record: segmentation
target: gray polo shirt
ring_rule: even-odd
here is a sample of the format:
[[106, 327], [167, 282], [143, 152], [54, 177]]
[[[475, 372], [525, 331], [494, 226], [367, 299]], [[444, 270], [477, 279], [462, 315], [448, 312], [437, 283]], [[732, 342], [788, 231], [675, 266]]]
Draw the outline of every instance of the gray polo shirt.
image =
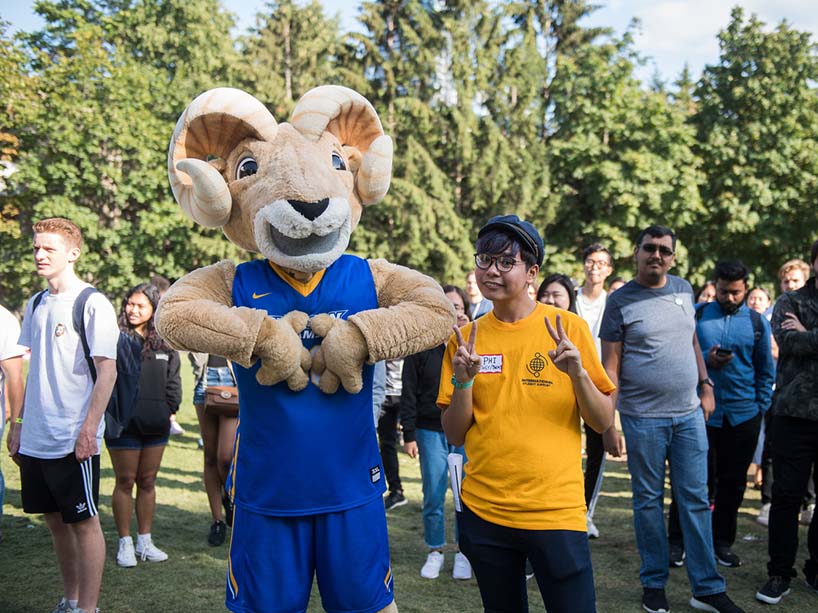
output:
[[695, 329], [693, 292], [689, 282], [669, 274], [665, 286], [657, 289], [647, 288], [632, 280], [608, 297], [599, 335], [602, 341], [623, 342], [619, 376], [617, 409], [623, 414], [638, 417], [666, 418], [685, 415], [701, 407], [697, 393], [698, 371], [692, 340]]

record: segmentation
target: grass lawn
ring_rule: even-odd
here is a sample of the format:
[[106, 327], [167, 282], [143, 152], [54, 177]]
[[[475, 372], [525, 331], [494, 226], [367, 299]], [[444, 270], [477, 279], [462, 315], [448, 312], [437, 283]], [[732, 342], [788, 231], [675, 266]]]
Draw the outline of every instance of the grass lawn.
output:
[[[174, 437], [167, 448], [157, 483], [157, 507], [153, 530], [154, 542], [169, 554], [170, 560], [160, 564], [142, 563], [131, 569], [119, 569], [115, 563], [117, 540], [110, 504], [114, 481], [108, 453], [103, 450], [100, 495], [101, 520], [108, 548], [100, 605], [105, 613], [201, 611], [223, 611], [227, 545], [213, 549], [206, 542], [210, 519], [201, 477], [202, 453], [197, 448], [198, 429], [192, 404], [192, 378], [186, 362], [183, 366], [184, 404], [177, 418], [187, 431], [183, 437]], [[26, 516], [21, 509], [19, 472], [4, 452], [0, 460], [6, 480], [5, 514], [2, 525], [4, 540], [0, 546], [0, 613], [40, 613], [50, 611], [63, 592], [49, 535], [41, 516]], [[401, 453], [401, 474], [409, 504], [391, 511], [388, 516], [397, 605], [402, 613], [478, 612], [482, 610], [476, 580], [454, 582], [451, 578], [452, 553], [448, 553], [440, 578], [431, 582], [418, 576], [426, 554], [422, 538], [420, 473], [418, 463]], [[624, 462], [607, 462], [606, 477], [595, 520], [602, 537], [591, 542], [599, 612], [640, 611], [639, 557], [633, 531], [628, 474]], [[754, 522], [759, 504], [759, 493], [749, 489], [739, 516], [738, 538], [734, 550], [745, 563], [738, 569], [722, 569], [732, 598], [747, 611], [768, 611], [773, 609], [754, 600], [755, 591], [766, 579], [767, 530]], [[800, 575], [790, 595], [774, 610], [798, 612], [818, 611], [818, 597], [807, 590]], [[671, 570], [667, 591], [672, 610], [688, 611], [689, 588], [684, 568]], [[545, 611], [534, 581], [529, 583], [530, 611]], [[801, 527], [798, 569], [806, 556], [806, 528]], [[309, 612], [321, 611], [319, 592], [314, 587]]]

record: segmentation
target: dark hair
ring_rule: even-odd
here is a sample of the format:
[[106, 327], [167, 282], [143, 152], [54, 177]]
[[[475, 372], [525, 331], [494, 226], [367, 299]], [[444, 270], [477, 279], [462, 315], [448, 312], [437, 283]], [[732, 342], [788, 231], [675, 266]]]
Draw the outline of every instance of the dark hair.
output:
[[527, 269], [537, 264], [537, 259], [534, 253], [525, 246], [521, 244], [518, 238], [510, 231], [505, 231], [493, 228], [486, 231], [482, 236], [478, 237], [475, 246], [477, 252], [493, 255], [508, 252], [515, 257], [519, 252], [521, 260], [526, 263]]
[[582, 257], [583, 263], [591, 255], [595, 253], [603, 252], [607, 254], [609, 264], [613, 264], [613, 258], [610, 252], [606, 247], [599, 243], [594, 243], [589, 245], [584, 248], [582, 253]]
[[121, 331], [137, 339], [141, 338], [128, 321], [126, 314], [126, 306], [130, 298], [136, 294], [143, 294], [148, 300], [152, 307], [154, 314], [147, 322], [142, 352], [143, 357], [158, 351], [171, 351], [172, 349], [158, 334], [155, 328], [154, 319], [156, 309], [160, 299], [160, 294], [158, 289], [149, 283], [141, 283], [130, 289], [126, 294], [122, 302], [122, 305], [118, 319], [118, 324]]
[[465, 313], [469, 321], [473, 321], [469, 307], [469, 300], [465, 290], [464, 290], [458, 286], [452, 285], [444, 285], [442, 288], [444, 293], [456, 293], [462, 299], [464, 307]]
[[157, 288], [162, 295], [169, 288], [171, 284], [169, 280], [165, 277], [159, 274], [153, 274], [150, 279], [150, 284]]
[[608, 281], [608, 288], [612, 285], [617, 282], [620, 282], [624, 284], [628, 282], [621, 276], [616, 276]]
[[749, 298], [750, 294], [755, 291], [759, 291], [762, 292], [767, 296], [768, 300], [772, 301], [772, 298], [769, 292], [762, 286], [755, 286], [753, 287], [747, 291], [746, 297]]
[[810, 257], [810, 266], [814, 266], [816, 258], [818, 258], [818, 240], [817, 240], [812, 244], [811, 248]]
[[715, 281], [721, 280], [733, 282], [736, 281], [742, 281], [747, 284], [749, 277], [749, 269], [739, 260], [722, 260], [716, 264], [713, 277]]
[[636, 248], [640, 247], [645, 236], [649, 236], [653, 238], [661, 238], [665, 236], [670, 236], [672, 240], [672, 248], [675, 252], [676, 246], [676, 234], [669, 228], [658, 225], [651, 225], [642, 230], [638, 235], [636, 241]]
[[539, 301], [548, 286], [554, 282], [561, 284], [566, 290], [569, 296], [569, 306], [568, 310], [573, 313], [577, 313], [576, 302], [576, 290], [573, 282], [570, 277], [563, 274], [555, 273], [546, 276], [540, 285], [537, 291], [537, 301]]
[[694, 303], [698, 303], [699, 299], [704, 291], [707, 287], [713, 287], [715, 291], [715, 282], [711, 280], [706, 280], [702, 286], [695, 292], [694, 299]]

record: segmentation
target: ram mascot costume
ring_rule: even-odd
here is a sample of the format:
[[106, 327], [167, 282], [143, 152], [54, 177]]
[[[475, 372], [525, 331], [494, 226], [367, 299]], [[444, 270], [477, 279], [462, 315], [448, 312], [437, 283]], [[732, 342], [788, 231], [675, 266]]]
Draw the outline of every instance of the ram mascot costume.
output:
[[174, 196], [185, 213], [202, 226], [221, 229], [233, 244], [264, 257], [236, 265], [228, 260], [193, 271], [169, 288], [157, 311], [156, 322], [160, 334], [177, 348], [222, 356], [233, 362], [240, 397], [240, 416], [228, 489], [236, 507], [229, 555], [226, 606], [238, 612], [304, 611], [316, 574], [324, 608], [330, 611], [396, 611], [383, 503], [384, 481], [373, 421], [372, 380], [374, 362], [410, 355], [444, 342], [450, 334], [455, 313], [437, 283], [418, 272], [381, 260], [367, 260], [344, 253], [364, 207], [382, 200], [390, 184], [393, 146], [371, 104], [357, 92], [339, 86], [321, 86], [307, 92], [296, 105], [289, 123], [278, 123], [262, 103], [245, 92], [224, 87], [203, 93], [190, 104], [177, 123], [168, 153], [168, 172]]

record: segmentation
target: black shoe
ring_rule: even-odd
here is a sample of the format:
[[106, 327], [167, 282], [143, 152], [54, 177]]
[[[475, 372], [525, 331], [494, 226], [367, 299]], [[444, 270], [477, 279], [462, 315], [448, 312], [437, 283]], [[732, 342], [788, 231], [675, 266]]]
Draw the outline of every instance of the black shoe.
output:
[[225, 513], [225, 521], [227, 526], [232, 527], [233, 525], [234, 506], [232, 501], [229, 496], [225, 493], [222, 498], [222, 502]]
[[669, 565], [671, 568], [678, 567], [682, 567], [684, 564], [685, 556], [686, 556], [683, 545], [671, 543], [669, 546]]
[[697, 610], [708, 611], [715, 613], [744, 613], [743, 609], [739, 607], [727, 596], [726, 592], [723, 592], [706, 596], [692, 597], [689, 602], [690, 606]]
[[805, 570], [805, 583], [807, 587], [818, 595], [818, 571], [814, 574], [810, 575]]
[[212, 546], [219, 546], [223, 544], [225, 540], [227, 525], [222, 521], [216, 521], [211, 526], [208, 538], [208, 543]]
[[669, 607], [665, 593], [665, 590], [661, 588], [643, 588], [642, 608], [649, 613], [669, 613]]
[[396, 507], [402, 506], [407, 504], [408, 502], [403, 493], [401, 489], [388, 494], [384, 499], [385, 510], [388, 511]]
[[741, 566], [741, 559], [736, 554], [732, 552], [730, 548], [725, 546], [717, 546], [715, 549], [715, 556], [718, 564], [727, 567], [733, 567], [733, 568]]
[[782, 598], [790, 593], [790, 579], [779, 576], [771, 576], [763, 587], [758, 590], [755, 598], [768, 604], [778, 604]]

